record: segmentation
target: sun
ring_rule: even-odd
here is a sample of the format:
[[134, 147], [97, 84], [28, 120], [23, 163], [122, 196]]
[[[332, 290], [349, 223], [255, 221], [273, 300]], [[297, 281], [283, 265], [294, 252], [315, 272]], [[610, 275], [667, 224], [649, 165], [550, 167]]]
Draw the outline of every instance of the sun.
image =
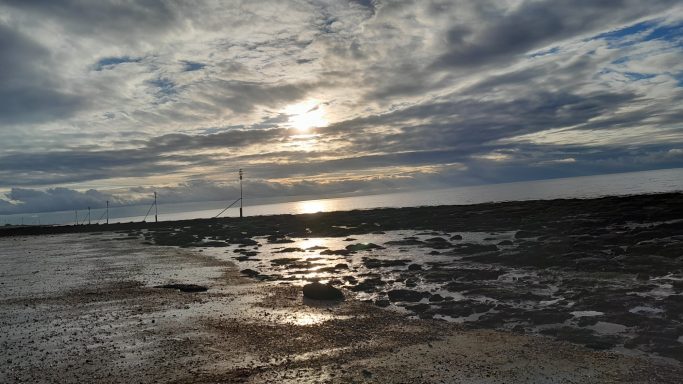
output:
[[283, 112], [289, 116], [287, 125], [292, 128], [303, 134], [308, 133], [314, 128], [327, 126], [328, 122], [325, 117], [325, 110], [324, 105], [317, 100], [313, 99], [310, 99], [303, 102], [286, 106]]

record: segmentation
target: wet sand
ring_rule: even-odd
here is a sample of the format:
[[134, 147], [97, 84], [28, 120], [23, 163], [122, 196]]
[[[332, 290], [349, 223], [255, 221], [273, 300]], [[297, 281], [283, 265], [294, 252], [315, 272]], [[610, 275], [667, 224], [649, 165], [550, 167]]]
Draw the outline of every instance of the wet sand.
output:
[[[678, 346], [681, 334], [680, 296], [680, 241], [683, 197], [675, 194], [636, 197], [385, 210], [174, 223], [130, 227], [90, 228], [101, 232], [35, 236], [9, 236], [1, 238], [0, 348], [5, 351], [0, 366], [0, 382], [170, 382], [187, 383], [240, 382], [437, 382], [462, 383], [515, 382], [678, 382], [683, 373]], [[346, 300], [336, 305], [303, 299], [300, 286], [310, 280], [330, 281], [344, 290]], [[605, 339], [605, 334], [571, 331], [621, 321], [625, 328]], [[484, 314], [472, 322], [442, 321], [444, 311], [462, 316], [479, 306]], [[192, 284], [207, 288], [206, 292], [189, 292], [157, 287], [168, 284]], [[554, 278], [502, 280], [522, 270], [532, 277], [548, 269]], [[540, 309], [544, 294], [565, 297]], [[383, 243], [369, 246], [372, 235]], [[448, 265], [438, 265], [433, 258], [448, 260]], [[444, 301], [429, 301], [438, 294]], [[615, 305], [604, 303], [611, 296]]]

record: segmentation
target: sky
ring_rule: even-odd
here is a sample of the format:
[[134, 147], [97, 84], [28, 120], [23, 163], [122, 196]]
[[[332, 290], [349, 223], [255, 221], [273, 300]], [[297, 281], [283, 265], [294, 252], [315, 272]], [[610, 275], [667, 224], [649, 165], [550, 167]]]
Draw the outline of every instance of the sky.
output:
[[103, 207], [105, 200], [121, 205], [147, 201], [154, 190], [164, 202], [231, 200], [239, 196], [237, 169], [245, 169], [244, 194], [250, 198], [285, 197], [326, 197], [683, 167], [683, 4], [678, 0], [514, 0], [390, 1], [386, 0], [250, 1], [0, 0], [0, 214]]

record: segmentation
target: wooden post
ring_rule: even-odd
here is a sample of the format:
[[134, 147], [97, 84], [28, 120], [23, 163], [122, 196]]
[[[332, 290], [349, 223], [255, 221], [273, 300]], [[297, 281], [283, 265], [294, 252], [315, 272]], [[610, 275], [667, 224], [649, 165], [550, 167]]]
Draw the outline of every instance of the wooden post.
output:
[[157, 198], [157, 194], [155, 190], [154, 194], [154, 198], [155, 214], [155, 223], [158, 222], [158, 215]]
[[109, 202], [107, 199], [106, 204], [106, 224], [109, 224]]

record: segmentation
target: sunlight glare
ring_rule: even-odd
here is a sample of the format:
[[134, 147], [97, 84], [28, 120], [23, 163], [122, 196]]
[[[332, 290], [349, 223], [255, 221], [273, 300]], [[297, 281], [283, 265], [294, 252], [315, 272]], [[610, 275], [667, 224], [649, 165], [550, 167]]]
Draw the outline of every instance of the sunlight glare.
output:
[[327, 210], [327, 205], [325, 201], [319, 200], [310, 200], [308, 201], [303, 201], [297, 202], [295, 208], [297, 213], [301, 214], [321, 212]]
[[301, 133], [308, 133], [313, 128], [328, 126], [328, 122], [325, 117], [325, 112], [324, 105], [317, 100], [313, 99], [310, 99], [303, 102], [287, 106], [283, 112], [289, 116], [287, 125]]

